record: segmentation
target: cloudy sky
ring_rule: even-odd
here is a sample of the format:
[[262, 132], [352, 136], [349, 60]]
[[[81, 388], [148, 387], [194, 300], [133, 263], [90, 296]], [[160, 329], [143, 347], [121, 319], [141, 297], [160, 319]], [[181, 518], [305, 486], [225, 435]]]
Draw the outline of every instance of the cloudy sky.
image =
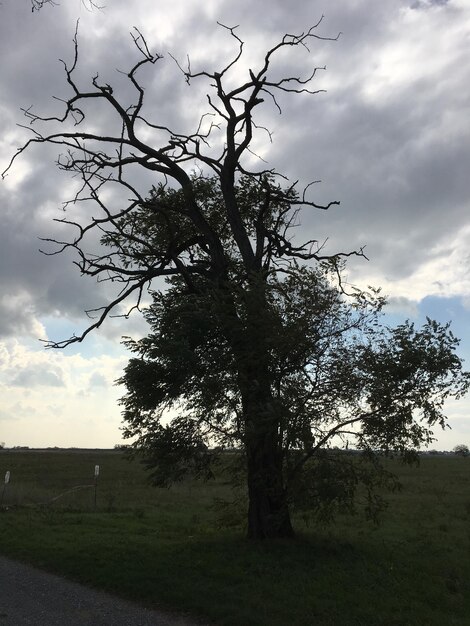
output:
[[[268, 102], [260, 118], [274, 132], [272, 145], [260, 135], [255, 148], [269, 164], [299, 182], [323, 181], [314, 187], [317, 201], [340, 200], [341, 205], [327, 212], [303, 214], [303, 229], [319, 240], [327, 239], [330, 252], [365, 247], [370, 260], [351, 263], [348, 272], [350, 283], [381, 286], [389, 296], [391, 316], [398, 322], [408, 317], [420, 323], [426, 315], [442, 321], [452, 320], [455, 333], [462, 338], [461, 353], [470, 368], [470, 3], [466, 0], [311, 0], [260, 0], [256, 3], [246, 0], [108, 0], [104, 9], [91, 11], [79, 0], [67, 0], [32, 14], [30, 0], [3, 0], [0, 6], [0, 170], [5, 169], [15, 149], [29, 138], [20, 109], [32, 106], [41, 115], [57, 115], [61, 98], [68, 96], [61, 59], [73, 59], [73, 34], [79, 17], [80, 75], [84, 85], [97, 72], [104, 81], [126, 90], [120, 70], [128, 70], [137, 57], [129, 32], [134, 25], [145, 35], [150, 48], [166, 56], [145, 75], [151, 111], [177, 130], [195, 129], [205, 102], [203, 85], [189, 88], [168, 53], [184, 62], [188, 53], [194, 69], [218, 70], [234, 51], [233, 43], [217, 22], [239, 27], [238, 33], [246, 42], [246, 63], [240, 71], [258, 65], [266, 49], [287, 33], [299, 33], [325, 15], [318, 33], [331, 38], [342, 32], [337, 42], [313, 42], [310, 51], [295, 49], [279, 58], [274, 72], [307, 75], [309, 68], [328, 66], [317, 75], [315, 87], [327, 93], [282, 98], [282, 115]], [[104, 304], [104, 287], [78, 275], [71, 256], [49, 257], [39, 254], [40, 238], [57, 235], [61, 203], [68, 199], [74, 183], [55, 167], [56, 152], [39, 147], [23, 156], [0, 185], [0, 437], [7, 445], [106, 447], [121, 442], [118, 398], [124, 392], [113, 384], [129, 357], [120, 345], [120, 336], [143, 332], [140, 318], [113, 320], [87, 340], [62, 351], [45, 351], [39, 339], [61, 340], [85, 327], [84, 309]], [[447, 406], [452, 430], [436, 432], [438, 448], [449, 449], [460, 442], [470, 444], [470, 403], [468, 399]], [[110, 123], [104, 111], [97, 111], [93, 122], [98, 130]], [[152, 181], [144, 177], [136, 179], [144, 196]]]

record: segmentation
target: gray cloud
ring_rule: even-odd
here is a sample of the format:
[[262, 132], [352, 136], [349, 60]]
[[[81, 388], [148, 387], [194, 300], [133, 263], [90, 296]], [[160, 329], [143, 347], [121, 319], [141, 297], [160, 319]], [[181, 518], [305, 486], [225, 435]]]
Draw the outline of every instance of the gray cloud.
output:
[[434, 6], [446, 6], [450, 0], [417, 0], [411, 4], [410, 8], [415, 10], [426, 9], [430, 8]]
[[27, 388], [38, 387], [65, 387], [61, 372], [43, 368], [39, 369], [35, 366], [29, 366], [28, 368], [24, 368], [13, 377], [10, 383], [10, 386]]
[[416, 317], [419, 313], [417, 302], [405, 297], [392, 297], [388, 299], [387, 313], [403, 315], [411, 317]]
[[89, 382], [89, 386], [90, 388], [97, 387], [106, 387], [108, 384], [106, 379], [103, 375], [98, 372], [94, 372], [90, 377]]
[[[127, 70], [136, 55], [127, 31], [135, 24], [146, 34], [151, 48], [175, 54], [183, 63], [188, 51], [194, 67], [213, 69], [231, 57], [236, 48], [227, 33], [215, 26], [216, 19], [238, 27], [249, 48], [261, 51], [285, 32], [296, 32], [315, 22], [323, 11], [326, 17], [318, 32], [327, 36], [343, 32], [338, 42], [312, 42], [310, 56], [302, 50], [279, 58], [275, 72], [305, 72], [313, 65], [328, 65], [328, 71], [319, 75], [317, 86], [329, 89], [326, 94], [280, 98], [284, 114], [280, 116], [270, 104], [260, 117], [274, 132], [274, 142], [266, 154], [270, 164], [301, 183], [322, 179], [313, 190], [318, 201], [341, 200], [341, 206], [326, 213], [304, 212], [302, 231], [321, 240], [329, 237], [329, 251], [348, 250], [365, 245], [376, 272], [392, 280], [408, 276], [419, 266], [435, 256], [435, 247], [451, 241], [468, 220], [470, 146], [467, 114], [470, 96], [462, 86], [470, 83], [466, 39], [452, 36], [452, 29], [469, 18], [469, 10], [443, 2], [418, 2], [414, 8], [435, 8], [436, 11], [413, 11], [406, 0], [319, 2], [313, 7], [301, 0], [286, 4], [276, 0], [263, 2], [179, 2], [138, 0], [129, 12], [128, 3], [118, 0], [104, 11], [82, 13], [79, 33], [80, 49], [79, 81], [86, 85], [97, 71], [104, 82], [111, 82], [127, 103], [131, 102], [133, 91], [116, 69]], [[104, 303], [109, 288], [81, 278], [72, 263], [73, 255], [46, 257], [39, 254], [38, 236], [59, 236], [61, 227], [51, 221], [66, 198], [70, 179], [54, 168], [55, 151], [40, 148], [25, 157], [29, 170], [14, 190], [0, 184], [1, 229], [0, 234], [0, 281], [4, 297], [0, 299], [0, 335], [33, 334], [37, 320], [49, 316], [83, 321], [83, 310]], [[0, 52], [2, 56], [2, 114], [0, 118], [0, 138], [15, 134], [14, 139], [2, 145], [2, 160], [7, 161], [6, 151], [19, 145], [22, 130], [15, 130], [14, 121], [22, 121], [18, 107], [34, 105], [35, 110], [56, 115], [62, 104], [50, 97], [68, 94], [59, 57], [70, 60], [78, 3], [68, 3], [31, 15], [18, 1], [2, 5]], [[193, 130], [205, 105], [203, 81], [189, 88], [169, 55], [141, 75], [148, 87], [148, 113], [179, 131]], [[441, 15], [453, 46], [428, 44], [430, 56], [411, 48], [409, 65], [415, 54], [427, 61], [407, 75], [407, 57], [398, 63], [403, 46], [427, 44], [419, 39], [427, 21], [444, 3], [448, 5]], [[105, 130], [119, 123], [101, 107], [93, 109], [92, 125]], [[135, 183], [144, 194], [154, 181], [142, 172], [133, 172]], [[113, 324], [101, 334], [112, 339], [126, 332], [125, 324]], [[405, 31], [407, 10], [416, 20], [412, 29]], [[352, 263], [352, 271], [368, 272], [367, 266]], [[388, 81], [395, 71], [404, 75], [392, 85]]]

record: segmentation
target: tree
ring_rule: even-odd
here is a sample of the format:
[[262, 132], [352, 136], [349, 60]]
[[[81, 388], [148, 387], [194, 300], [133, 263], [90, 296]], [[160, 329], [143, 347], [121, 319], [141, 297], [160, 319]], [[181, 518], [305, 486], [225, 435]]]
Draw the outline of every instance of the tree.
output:
[[461, 456], [466, 457], [470, 455], [470, 451], [468, 446], [464, 444], [460, 444], [456, 446], [455, 446], [453, 450], [454, 454]]
[[[455, 352], [458, 343], [448, 328], [430, 320], [420, 331], [408, 322], [393, 330], [379, 325], [384, 300], [377, 291], [345, 290], [341, 276], [343, 261], [352, 254], [363, 256], [363, 250], [326, 254], [318, 241], [297, 242], [290, 236], [301, 206], [324, 210], [339, 202], [320, 205], [309, 198], [309, 185], [301, 192], [273, 170], [250, 168], [254, 135], [268, 131], [256, 125], [256, 112], [267, 97], [281, 113], [278, 94], [319, 93], [310, 86], [319, 68], [306, 77], [273, 78], [272, 65], [281, 49], [306, 50], [312, 40], [335, 40], [316, 34], [321, 21], [300, 35], [286, 35], [266, 53], [259, 67], [234, 86], [233, 75], [245, 47], [235, 28], [222, 26], [237, 44], [236, 54], [219, 72], [179, 67], [188, 83], [208, 79], [211, 90], [207, 97], [210, 111], [199, 120], [192, 134], [180, 134], [145, 114], [145, 90], [138, 77], [143, 67], [155, 65], [162, 57], [151, 52], [138, 30], [132, 37], [141, 56], [127, 74], [136, 96], [132, 104], [123, 104], [114, 89], [94, 76], [90, 89], [82, 89], [74, 79], [79, 55], [76, 35], [74, 61], [64, 67], [71, 92], [62, 115], [41, 117], [28, 108], [25, 113], [33, 125], [33, 136], [14, 156], [11, 163], [33, 144], [58, 144], [67, 152], [58, 159], [59, 168], [81, 177], [82, 185], [65, 209], [92, 204], [96, 211], [90, 220], [64, 217], [59, 221], [78, 230], [74, 239], [60, 242], [53, 255], [70, 248], [76, 252], [81, 273], [118, 284], [122, 290], [103, 307], [88, 313], [97, 315], [82, 334], [48, 345], [60, 349], [83, 339], [133, 297], [126, 314], [139, 305], [148, 291], [153, 301], [144, 313], [153, 331], [140, 342], [126, 342], [137, 357], [131, 359], [122, 379], [128, 390], [122, 401], [128, 436], [136, 438], [158, 485], [178, 479], [188, 471], [208, 475], [216, 446], [235, 446], [244, 458], [248, 499], [248, 537], [261, 538], [293, 535], [289, 509], [295, 505], [329, 516], [337, 507], [352, 507], [358, 481], [365, 485], [366, 509], [373, 515], [378, 501], [373, 487], [394, 482], [380, 466], [380, 453], [395, 453], [409, 459], [414, 448], [431, 440], [431, 426], [446, 423], [442, 410], [444, 399], [464, 393], [470, 383]], [[90, 102], [106, 106], [120, 121], [115, 131], [97, 134], [86, 108]], [[132, 180], [135, 166], [156, 175], [155, 188], [143, 193]], [[99, 233], [102, 247], [97, 253], [87, 252], [86, 243]], [[332, 448], [354, 444], [362, 455], [345, 455]], [[59, 123], [59, 128], [48, 134], [36, 129], [39, 123]], [[178, 413], [168, 425], [161, 421], [167, 408]], [[161, 277], [167, 281], [166, 289], [151, 287]], [[114, 195], [105, 192], [121, 188], [117, 209]]]

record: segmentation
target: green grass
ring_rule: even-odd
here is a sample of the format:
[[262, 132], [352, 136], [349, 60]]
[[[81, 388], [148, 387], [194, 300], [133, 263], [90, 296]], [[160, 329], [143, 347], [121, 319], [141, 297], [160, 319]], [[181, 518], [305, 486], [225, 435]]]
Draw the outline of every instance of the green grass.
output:
[[[403, 491], [389, 495], [390, 506], [378, 528], [358, 517], [344, 517], [328, 529], [307, 528], [301, 520], [296, 520], [297, 540], [255, 544], [245, 541], [242, 528], [220, 529], [212, 501], [230, 493], [222, 478], [203, 485], [188, 481], [170, 490], [153, 489], [145, 484], [145, 474], [138, 463], [130, 464], [115, 452], [22, 452], [0, 452], [0, 479], [9, 468], [12, 482], [6, 489], [4, 503], [10, 507], [0, 515], [0, 552], [148, 605], [183, 611], [221, 625], [312, 625], [319, 626], [470, 625], [470, 459], [447, 457], [424, 457], [419, 468], [393, 465], [403, 482]], [[49, 506], [42, 504], [74, 485], [93, 483], [93, 467], [98, 463], [101, 467], [95, 512], [92, 488], [69, 494]]]

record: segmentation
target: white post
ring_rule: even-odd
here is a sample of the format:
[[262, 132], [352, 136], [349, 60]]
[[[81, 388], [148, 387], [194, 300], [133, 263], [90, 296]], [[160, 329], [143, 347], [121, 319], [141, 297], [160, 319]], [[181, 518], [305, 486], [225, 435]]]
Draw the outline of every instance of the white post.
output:
[[95, 465], [94, 474], [94, 508], [96, 511], [97, 503], [97, 491], [98, 479], [100, 471], [100, 467], [99, 465]]
[[10, 472], [8, 469], [5, 474], [4, 481], [3, 490], [2, 488], [2, 493], [0, 501], [0, 506], [4, 505], [3, 504], [4, 496], [6, 488], [6, 486], [10, 481]]

